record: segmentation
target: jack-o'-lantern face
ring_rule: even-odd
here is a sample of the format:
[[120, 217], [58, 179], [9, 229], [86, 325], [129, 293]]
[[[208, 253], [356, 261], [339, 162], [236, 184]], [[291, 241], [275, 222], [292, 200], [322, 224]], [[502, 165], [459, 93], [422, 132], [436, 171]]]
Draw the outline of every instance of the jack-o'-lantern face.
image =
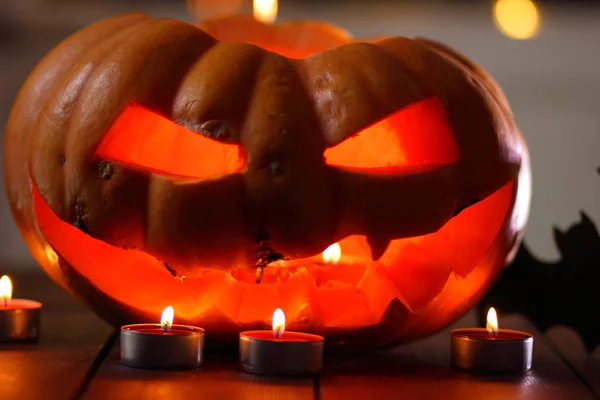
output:
[[[517, 243], [528, 205], [527, 154], [501, 93], [488, 76], [449, 50], [431, 42], [394, 38], [372, 44], [358, 43], [337, 47], [348, 39], [319, 25], [303, 28], [326, 39], [316, 41], [313, 49], [293, 49], [293, 60], [245, 43], [218, 42], [202, 30], [177, 21], [151, 20], [137, 14], [101, 22], [67, 40], [70, 52], [57, 48], [34, 72], [16, 102], [7, 135], [7, 184], [16, 219], [35, 257], [53, 277], [91, 304], [102, 316], [116, 323], [156, 320], [165, 305], [174, 305], [178, 320], [205, 327], [210, 338], [229, 338], [239, 331], [268, 324], [274, 308], [283, 308], [290, 328], [326, 334], [333, 345], [382, 346], [430, 333], [455, 319], [482, 294]], [[271, 50], [284, 46], [264, 37], [249, 41]], [[202, 28], [220, 38], [214, 24]], [[22, 144], [20, 160], [10, 152]], [[328, 41], [333, 50], [320, 52]]]

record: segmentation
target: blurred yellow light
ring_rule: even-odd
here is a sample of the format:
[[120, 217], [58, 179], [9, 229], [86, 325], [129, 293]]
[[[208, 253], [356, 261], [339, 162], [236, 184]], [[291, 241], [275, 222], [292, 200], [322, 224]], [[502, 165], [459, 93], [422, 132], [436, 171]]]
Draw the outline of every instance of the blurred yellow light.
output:
[[534, 2], [530, 0], [497, 0], [494, 6], [493, 13], [495, 24], [502, 33], [508, 37], [519, 40], [524, 40], [532, 38], [539, 31], [539, 22], [540, 18], [538, 9]]
[[253, 0], [253, 12], [254, 18], [264, 23], [269, 24], [275, 22], [277, 17], [278, 9], [278, 0]]

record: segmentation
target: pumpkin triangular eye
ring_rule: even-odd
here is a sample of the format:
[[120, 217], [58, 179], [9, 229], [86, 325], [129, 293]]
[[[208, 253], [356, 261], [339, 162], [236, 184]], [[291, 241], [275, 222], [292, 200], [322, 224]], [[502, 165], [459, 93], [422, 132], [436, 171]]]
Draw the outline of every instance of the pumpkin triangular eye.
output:
[[351, 136], [342, 142], [325, 150], [324, 155], [327, 164], [344, 168], [368, 170], [377, 173], [394, 173], [403, 170], [408, 167], [415, 166], [448, 164], [460, 159], [460, 152], [455, 142], [454, 136], [448, 124], [444, 108], [440, 100], [433, 98], [409, 105]]
[[244, 167], [244, 159], [242, 155], [240, 146], [216, 141], [191, 131], [158, 114], [139, 105], [133, 103], [128, 105], [115, 121], [96, 149], [96, 155], [101, 158], [126, 164], [132, 166], [147, 169], [162, 174], [186, 177], [197, 179], [207, 179], [238, 172]]

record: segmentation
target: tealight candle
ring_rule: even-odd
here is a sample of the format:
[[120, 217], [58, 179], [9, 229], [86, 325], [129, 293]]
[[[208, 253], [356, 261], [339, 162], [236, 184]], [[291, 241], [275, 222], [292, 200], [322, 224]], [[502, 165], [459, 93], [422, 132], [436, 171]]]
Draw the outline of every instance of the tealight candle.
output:
[[285, 315], [281, 309], [276, 309], [273, 315], [272, 331], [261, 330], [241, 332], [239, 337], [240, 351], [240, 361], [241, 369], [249, 373], [264, 375], [309, 375], [318, 374], [322, 368], [324, 340], [322, 336], [297, 332], [285, 331]]
[[23, 299], [12, 299], [12, 283], [9, 277], [5, 275], [0, 278], [0, 341], [4, 342], [11, 341], [34, 341], [38, 339], [40, 327], [40, 312], [42, 305], [40, 302]]
[[195, 368], [201, 365], [203, 360], [204, 334], [204, 329], [193, 326], [173, 324], [174, 310], [170, 305], [163, 312], [160, 324], [136, 324], [126, 325], [121, 328], [121, 363], [132, 367], [154, 369], [188, 369]]
[[475, 328], [459, 329], [451, 331], [451, 365], [455, 368], [471, 372], [482, 373], [522, 373], [528, 371], [532, 366], [533, 336], [528, 333], [514, 330], [498, 329], [497, 313], [493, 307], [488, 311], [486, 328]]

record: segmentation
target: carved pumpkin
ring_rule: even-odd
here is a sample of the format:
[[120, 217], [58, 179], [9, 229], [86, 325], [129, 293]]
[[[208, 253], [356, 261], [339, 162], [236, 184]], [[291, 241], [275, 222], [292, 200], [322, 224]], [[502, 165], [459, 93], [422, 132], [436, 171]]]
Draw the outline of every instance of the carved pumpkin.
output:
[[[32, 253], [47, 273], [113, 324], [157, 320], [165, 305], [174, 305], [178, 322], [203, 326], [211, 339], [232, 340], [240, 330], [268, 327], [274, 308], [284, 309], [290, 329], [326, 334], [328, 346], [359, 348], [387, 346], [435, 332], [467, 311], [483, 294], [517, 246], [527, 216], [530, 188], [527, 151], [502, 92], [487, 74], [456, 52], [432, 41], [397, 37], [369, 42], [353, 42], [341, 29], [308, 21], [269, 27], [244, 17], [208, 21], [200, 28], [178, 21], [135, 14], [104, 20], [80, 31], [52, 50], [30, 75], [15, 102], [7, 129], [5, 151], [6, 183], [14, 217]], [[343, 258], [334, 265], [321, 262], [321, 252], [338, 242]]]

